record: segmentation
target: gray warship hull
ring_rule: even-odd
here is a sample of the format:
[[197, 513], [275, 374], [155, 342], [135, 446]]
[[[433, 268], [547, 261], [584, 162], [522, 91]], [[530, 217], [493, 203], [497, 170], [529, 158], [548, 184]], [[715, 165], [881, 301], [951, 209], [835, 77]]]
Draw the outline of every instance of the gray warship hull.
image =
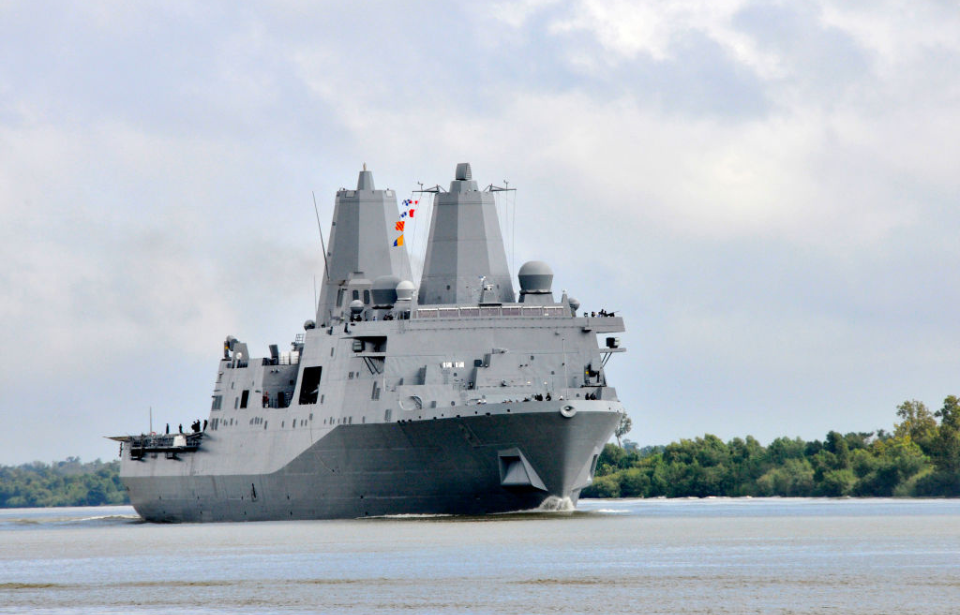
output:
[[218, 366], [208, 418], [185, 433], [114, 436], [121, 444], [121, 478], [138, 513], [149, 521], [182, 522], [344, 518], [401, 514], [477, 514], [532, 509], [552, 499], [574, 503], [592, 478], [601, 450], [625, 414], [614, 389], [607, 384], [604, 368], [611, 355], [624, 350], [615, 336], [598, 345], [597, 336], [624, 331], [622, 319], [605, 312], [577, 314], [578, 302], [565, 294], [556, 301], [550, 288], [552, 273], [546, 263], [531, 261], [519, 269], [520, 297], [516, 298], [507, 267], [492, 189], [479, 190], [467, 164], [461, 164], [448, 192], [437, 187], [419, 294], [413, 284], [402, 232], [419, 201], [407, 199], [400, 214], [393, 190], [375, 190], [371, 172], [361, 171], [356, 190], [338, 191], [315, 321], [309, 319], [286, 352], [272, 344], [269, 357], [251, 358], [246, 344], [227, 336]]
[[[435, 514], [483, 514], [537, 508], [550, 495], [576, 503], [580, 490], [589, 483], [600, 450], [619, 420], [617, 413], [581, 411], [568, 420], [555, 407], [536, 412], [508, 413], [378, 425], [349, 425], [337, 427], [282, 468], [270, 474], [242, 475], [128, 475], [123, 479], [129, 489], [132, 504], [144, 519], [161, 522], [243, 521], [286, 519], [352, 518], [408, 513]], [[519, 452], [536, 475], [514, 478], [514, 485], [504, 485], [511, 463], [516, 465]]]

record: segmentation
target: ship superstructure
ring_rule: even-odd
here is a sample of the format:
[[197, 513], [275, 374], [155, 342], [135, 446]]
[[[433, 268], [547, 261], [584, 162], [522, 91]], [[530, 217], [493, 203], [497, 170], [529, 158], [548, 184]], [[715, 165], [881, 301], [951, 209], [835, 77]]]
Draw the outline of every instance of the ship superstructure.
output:
[[492, 192], [479, 189], [468, 164], [459, 164], [449, 190], [436, 189], [423, 274], [418, 288], [413, 282], [406, 247], [395, 238], [399, 211], [394, 191], [375, 189], [372, 172], [361, 170], [356, 190], [338, 191], [316, 320], [308, 320], [287, 351], [271, 344], [269, 357], [251, 358], [247, 344], [228, 336], [217, 370], [209, 418], [186, 434], [121, 436], [121, 477], [139, 514], [150, 521], [202, 521], [337, 518], [408, 513], [485, 513], [535, 508], [549, 498], [577, 500], [581, 489], [590, 483], [600, 451], [621, 419], [623, 408], [605, 377], [604, 365], [612, 354], [623, 351], [615, 334], [624, 330], [621, 317], [578, 315], [579, 303], [565, 294], [556, 300], [552, 291], [552, 270], [536, 260], [520, 267], [518, 298], [510, 277]]

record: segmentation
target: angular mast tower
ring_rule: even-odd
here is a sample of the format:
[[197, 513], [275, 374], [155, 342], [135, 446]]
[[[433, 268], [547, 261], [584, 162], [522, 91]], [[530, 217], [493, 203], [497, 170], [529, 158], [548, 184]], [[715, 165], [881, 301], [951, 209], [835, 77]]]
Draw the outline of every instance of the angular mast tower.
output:
[[[421, 280], [418, 299], [419, 305], [436, 304], [475, 304], [479, 302], [514, 303], [515, 295], [509, 272], [493, 194], [479, 190], [469, 163], [459, 163], [456, 168], [456, 179], [451, 182], [449, 192], [437, 192], [435, 199], [423, 274]], [[484, 285], [490, 289], [484, 294]]]
[[394, 276], [402, 280], [410, 280], [412, 276], [406, 246], [394, 246], [395, 234], [393, 229], [399, 217], [396, 196], [394, 190], [376, 190], [372, 172], [367, 170], [365, 163], [359, 175], [356, 191], [343, 189], [337, 192], [327, 255], [329, 278], [324, 280], [317, 310], [317, 322], [322, 325], [342, 317], [343, 312], [355, 298], [367, 305], [371, 304], [370, 292], [374, 279], [384, 276]]

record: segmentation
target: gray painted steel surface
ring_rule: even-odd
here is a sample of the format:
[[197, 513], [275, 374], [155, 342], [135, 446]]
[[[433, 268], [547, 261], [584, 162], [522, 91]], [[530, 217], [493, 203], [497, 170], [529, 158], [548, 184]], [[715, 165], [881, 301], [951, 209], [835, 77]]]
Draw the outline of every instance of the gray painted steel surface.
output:
[[394, 192], [375, 190], [371, 171], [361, 171], [357, 191], [338, 191], [329, 245], [329, 279], [325, 279], [316, 317], [283, 353], [273, 348], [268, 358], [249, 358], [246, 344], [228, 336], [217, 371], [212, 405], [203, 434], [186, 439], [121, 436], [121, 477], [139, 514], [150, 521], [202, 521], [335, 518], [406, 513], [482, 513], [534, 508], [550, 497], [577, 500], [581, 489], [590, 483], [598, 455], [624, 413], [614, 389], [607, 385], [603, 367], [610, 355], [623, 350], [612, 336], [599, 345], [596, 337], [624, 331], [620, 317], [577, 316], [575, 300], [553, 298], [546, 264], [536, 263], [523, 271], [536, 281], [535, 291], [515, 303], [491, 193], [478, 190], [469, 165], [460, 165], [450, 192], [437, 194], [419, 300], [412, 287], [406, 247], [394, 244], [399, 213]]
[[457, 178], [451, 182], [449, 191], [436, 193], [428, 245], [419, 294], [419, 304], [475, 304], [481, 301], [482, 284], [490, 284], [493, 292], [482, 300], [509, 303], [514, 301], [514, 292], [507, 265], [505, 250], [498, 221], [493, 193], [478, 190], [477, 182], [472, 179], [469, 165], [464, 163], [465, 169], [458, 168]]

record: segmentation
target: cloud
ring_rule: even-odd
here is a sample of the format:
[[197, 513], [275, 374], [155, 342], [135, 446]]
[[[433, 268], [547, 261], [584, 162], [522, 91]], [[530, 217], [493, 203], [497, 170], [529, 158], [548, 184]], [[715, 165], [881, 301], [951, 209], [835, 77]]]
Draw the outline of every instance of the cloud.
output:
[[[294, 293], [292, 277], [306, 290], [318, 256], [311, 243], [293, 247], [269, 224], [254, 226], [229, 216], [238, 210], [222, 200], [217, 188], [233, 191], [235, 169], [241, 166], [227, 143], [147, 134], [125, 125], [103, 124], [81, 133], [55, 130], [49, 126], [0, 132], [5, 154], [0, 154], [0, 166], [5, 172], [2, 212], [7, 222], [0, 237], [11, 252], [0, 272], [0, 283], [13, 291], [0, 298], [0, 319], [20, 325], [4, 329], [3, 346], [26, 352], [3, 354], [3, 379], [8, 383], [51, 370], [96, 369], [144, 348], [177, 350], [206, 355], [219, 339], [242, 322], [236, 307], [242, 303], [257, 312], [268, 299], [247, 297], [243, 286], [257, 283], [261, 293]], [[54, 339], [57, 353], [38, 352]], [[189, 185], [189, 190], [169, 191], [169, 184]], [[250, 206], [246, 215], [256, 215]]]
[[764, 77], [776, 76], [780, 71], [778, 58], [759, 51], [751, 38], [733, 27], [732, 21], [735, 15], [750, 4], [744, 0], [659, 2], [639, 3], [620, 0], [583, 0], [576, 3], [568, 15], [556, 19], [549, 27], [553, 34], [587, 35], [593, 37], [603, 51], [602, 57], [597, 56], [588, 64], [595, 66], [633, 60], [642, 55], [658, 62], [665, 62], [676, 56], [678, 45], [692, 35], [701, 35], [716, 43], [723, 51], [740, 63]]
[[[847, 32], [861, 46], [872, 51], [878, 59], [878, 69], [885, 73], [896, 73], [912, 65], [927, 63], [927, 50], [938, 49], [953, 53], [960, 51], [960, 42], [955, 35], [956, 29], [960, 23], [960, 16], [950, 3], [905, 4], [893, 1], [878, 2], [820, 2], [823, 23]], [[945, 82], [947, 87], [956, 87], [956, 82]]]
[[[0, 415], [24, 417], [24, 433], [44, 434], [44, 416], [71, 413], [94, 417], [101, 432], [112, 425], [111, 382], [135, 404], [202, 411], [220, 339], [232, 333], [259, 348], [291, 337], [310, 314], [313, 275], [322, 271], [310, 194], [315, 189], [326, 226], [336, 188], [351, 185], [363, 161], [374, 170], [378, 185], [407, 193], [418, 185], [449, 182], [456, 162], [470, 161], [480, 182], [519, 187], [506, 235], [516, 235], [516, 263], [539, 257], [551, 262], [561, 285], [589, 306], [625, 310], [630, 351], [611, 368], [647, 442], [690, 436], [689, 425], [727, 435], [821, 434], [827, 429], [865, 429], [888, 424], [901, 398], [946, 395], [959, 362], [950, 353], [960, 335], [949, 307], [960, 298], [951, 281], [959, 263], [956, 159], [960, 158], [957, 17], [949, 6], [821, 2], [804, 6], [746, 1], [638, 3], [591, 0], [569, 3], [533, 1], [474, 4], [357, 7], [346, 5], [189, 3], [77, 5], [4, 3], [0, 10], [0, 148], [0, 286], [0, 344], [15, 351], [2, 354]], [[77, 452], [59, 446], [42, 457], [98, 451], [91, 435]], [[26, 448], [5, 443], [9, 461], [33, 457]]]

